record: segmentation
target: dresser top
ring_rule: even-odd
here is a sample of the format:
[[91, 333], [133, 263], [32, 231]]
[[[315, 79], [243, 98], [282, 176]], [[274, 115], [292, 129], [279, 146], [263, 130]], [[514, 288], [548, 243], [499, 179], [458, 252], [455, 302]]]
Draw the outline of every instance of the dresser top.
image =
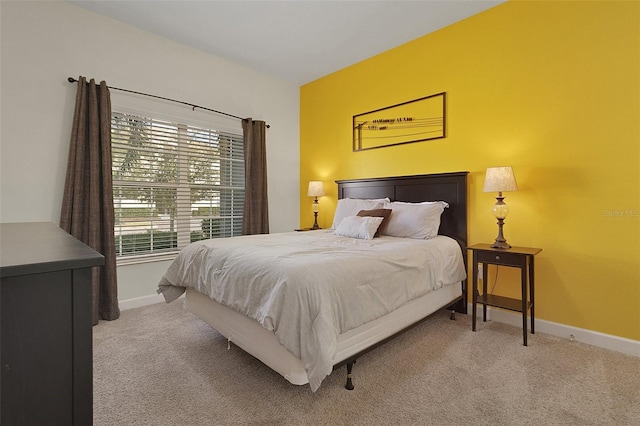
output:
[[99, 253], [50, 222], [28, 222], [24, 223], [0, 223], [0, 276], [5, 277], [90, 267], [104, 265], [104, 257]]

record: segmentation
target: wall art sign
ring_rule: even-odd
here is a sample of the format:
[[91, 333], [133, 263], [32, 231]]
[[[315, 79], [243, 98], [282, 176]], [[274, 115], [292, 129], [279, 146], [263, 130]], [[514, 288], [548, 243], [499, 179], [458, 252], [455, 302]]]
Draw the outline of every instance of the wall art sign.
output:
[[353, 116], [353, 151], [360, 151], [410, 143], [445, 138], [446, 134], [446, 91], [410, 101]]

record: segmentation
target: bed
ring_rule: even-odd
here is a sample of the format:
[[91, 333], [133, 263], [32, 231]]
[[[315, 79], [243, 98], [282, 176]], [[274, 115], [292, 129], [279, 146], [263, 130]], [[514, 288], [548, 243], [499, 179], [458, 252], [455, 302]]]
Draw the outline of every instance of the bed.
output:
[[[466, 254], [467, 229], [466, 172], [337, 181], [339, 200], [333, 229], [214, 239], [191, 244], [176, 257], [161, 280], [158, 291], [169, 303], [185, 293], [185, 307], [235, 344], [296, 385], [309, 384], [312, 391], [317, 390], [324, 378], [338, 367], [347, 366], [347, 388], [352, 390], [351, 368], [358, 357], [442, 309], [466, 313]], [[442, 204], [435, 233], [427, 238], [398, 238], [396, 227], [404, 209], [429, 209], [436, 203]], [[386, 219], [374, 212], [391, 210], [386, 232], [364, 236], [344, 233], [347, 222], [354, 221], [376, 233]]]

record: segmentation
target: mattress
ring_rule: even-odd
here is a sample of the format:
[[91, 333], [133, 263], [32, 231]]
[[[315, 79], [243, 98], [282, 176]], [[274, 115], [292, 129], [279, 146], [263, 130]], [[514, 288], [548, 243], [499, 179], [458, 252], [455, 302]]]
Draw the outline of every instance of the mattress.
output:
[[[234, 344], [253, 356], [294, 385], [305, 385], [309, 380], [302, 362], [278, 342], [277, 337], [254, 320], [213, 300], [192, 288], [186, 288], [185, 308], [203, 320]], [[384, 316], [339, 335], [333, 365], [337, 364], [353, 356], [404, 329], [449, 304], [462, 295], [461, 286], [453, 285], [435, 290], [419, 298]]]

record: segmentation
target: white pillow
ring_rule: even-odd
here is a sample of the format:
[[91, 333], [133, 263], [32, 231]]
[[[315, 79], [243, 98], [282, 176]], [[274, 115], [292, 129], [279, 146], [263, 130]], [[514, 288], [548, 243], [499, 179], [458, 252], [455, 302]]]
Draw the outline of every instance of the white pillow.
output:
[[409, 203], [403, 202], [386, 202], [384, 208], [393, 210], [384, 231], [384, 235], [399, 237], [419, 239], [428, 239], [437, 236], [440, 224], [440, 217], [445, 208], [449, 207], [448, 203], [441, 201], [434, 202]]
[[354, 238], [370, 240], [373, 239], [378, 228], [384, 219], [383, 217], [363, 216], [348, 216], [341, 221], [334, 233], [336, 235]]
[[379, 209], [383, 207], [384, 203], [389, 201], [389, 198], [379, 199], [357, 199], [346, 198], [342, 199], [339, 199], [335, 211], [332, 229], [336, 230], [341, 221], [346, 217], [351, 216], [356, 216], [360, 210], [368, 210]]

